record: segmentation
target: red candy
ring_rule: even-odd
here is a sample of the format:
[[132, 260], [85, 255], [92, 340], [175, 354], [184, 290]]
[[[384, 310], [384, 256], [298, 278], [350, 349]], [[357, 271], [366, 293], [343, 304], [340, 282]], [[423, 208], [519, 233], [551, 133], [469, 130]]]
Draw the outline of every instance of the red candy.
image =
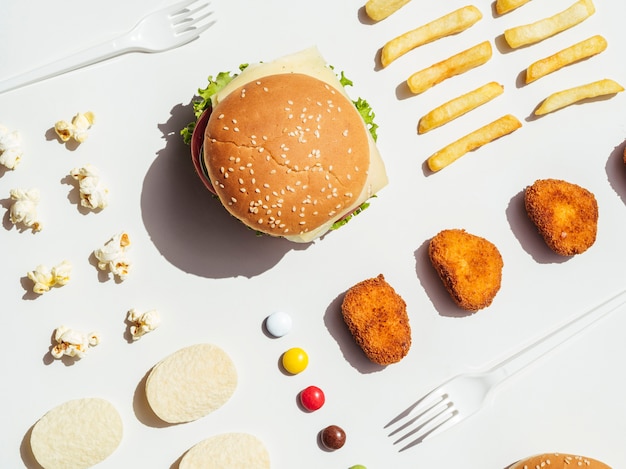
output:
[[303, 390], [300, 394], [300, 401], [302, 405], [306, 410], [311, 411], [316, 411], [324, 405], [325, 401], [325, 396], [322, 390], [315, 386], [309, 386]]

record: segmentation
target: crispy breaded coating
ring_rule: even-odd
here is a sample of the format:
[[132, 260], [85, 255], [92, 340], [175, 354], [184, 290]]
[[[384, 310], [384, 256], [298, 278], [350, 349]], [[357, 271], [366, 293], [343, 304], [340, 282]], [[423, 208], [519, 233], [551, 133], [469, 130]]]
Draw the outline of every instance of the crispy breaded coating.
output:
[[468, 233], [462, 229], [448, 229], [440, 232], [432, 238], [429, 244], [429, 256], [432, 264], [455, 303], [464, 310], [475, 311], [489, 306], [500, 289], [503, 265], [503, 260], [496, 246], [484, 238]]
[[569, 256], [582, 253], [594, 244], [597, 232], [598, 212], [598, 206], [595, 197], [590, 191], [575, 184], [560, 180], [552, 179], [537, 180], [525, 190], [525, 207], [528, 215], [549, 247], [555, 252], [564, 256]]
[[342, 315], [354, 339], [371, 361], [380, 365], [386, 365], [396, 363], [406, 356], [411, 346], [411, 331], [405, 302], [399, 294], [387, 283], [382, 273], [375, 278], [365, 280], [355, 285], [347, 291], [342, 303]]

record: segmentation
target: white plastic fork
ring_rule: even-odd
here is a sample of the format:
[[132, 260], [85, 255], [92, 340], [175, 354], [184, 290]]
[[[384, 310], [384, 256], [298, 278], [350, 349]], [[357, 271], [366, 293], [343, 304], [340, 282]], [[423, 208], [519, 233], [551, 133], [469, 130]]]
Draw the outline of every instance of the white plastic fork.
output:
[[146, 52], [151, 53], [164, 51], [181, 46], [197, 38], [203, 32], [213, 25], [214, 21], [206, 22], [213, 12], [205, 10], [210, 3], [204, 3], [194, 6], [198, 0], [183, 0], [174, 4], [149, 14], [136, 24], [134, 28], [121, 36], [26, 72], [9, 78], [0, 82], [0, 93], [18, 88], [56, 76], [129, 52]]
[[493, 390], [506, 379], [529, 365], [567, 340], [573, 337], [598, 320], [626, 303], [626, 291], [624, 291], [565, 324], [484, 372], [460, 374], [441, 385], [417, 401], [387, 424], [385, 428], [392, 431], [388, 435], [394, 439], [394, 445], [401, 444], [400, 452], [423, 442], [424, 440], [449, 428], [479, 411], [487, 402]]

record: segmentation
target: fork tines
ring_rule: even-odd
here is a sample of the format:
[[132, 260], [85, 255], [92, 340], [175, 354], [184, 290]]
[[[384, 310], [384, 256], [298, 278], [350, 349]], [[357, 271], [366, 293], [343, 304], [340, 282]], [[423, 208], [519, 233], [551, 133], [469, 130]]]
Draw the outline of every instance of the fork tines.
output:
[[197, 26], [212, 15], [213, 15], [213, 11], [208, 11], [201, 15], [196, 17], [196, 15], [206, 9], [211, 4], [208, 2], [200, 5], [190, 9], [190, 7], [198, 0], [186, 0], [181, 3], [181, 7], [169, 15], [176, 20], [178, 15], [180, 17], [174, 24], [176, 33], [179, 34], [190, 31], [194, 31], [199, 34], [213, 25], [215, 21], [210, 22], [201, 26]]
[[[389, 428], [399, 423], [397, 427], [389, 433], [388, 437], [396, 437], [393, 443], [395, 445], [405, 442], [407, 443], [398, 450], [403, 451], [412, 447], [420, 443], [448, 424], [458, 415], [458, 411], [454, 407], [452, 401], [450, 401], [448, 394], [436, 395], [430, 395], [426, 396], [414, 404], [397, 416], [384, 427]], [[412, 438], [410, 441], [406, 442], [408, 438]]]

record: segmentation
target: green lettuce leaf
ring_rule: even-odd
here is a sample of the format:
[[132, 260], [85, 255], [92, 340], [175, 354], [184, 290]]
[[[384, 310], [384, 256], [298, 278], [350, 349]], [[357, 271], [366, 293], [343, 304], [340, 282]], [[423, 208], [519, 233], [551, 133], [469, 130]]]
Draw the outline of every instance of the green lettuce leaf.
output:
[[[345, 225], [355, 216], [359, 214], [370, 206], [369, 198], [368, 201], [363, 202], [358, 208], [348, 215], [337, 221], [331, 226], [330, 230], [335, 230]], [[372, 195], [370, 199], [376, 197], [376, 195]]]
[[[237, 73], [233, 74], [230, 72], [219, 72], [216, 77], [210, 76], [208, 78], [208, 84], [206, 88], [200, 88], [198, 89], [196, 98], [191, 102], [196, 120], [190, 123], [184, 128], [180, 132], [183, 138], [184, 143], [188, 145], [191, 143], [191, 139], [197, 120], [204, 111], [211, 106], [212, 101], [212, 97], [220, 91], [238, 75]], [[243, 64], [239, 66], [239, 70], [243, 71], [249, 64]]]
[[[374, 122], [375, 114], [370, 104], [364, 99], [359, 97], [358, 99], [352, 101], [354, 105], [364, 121], [369, 132], [375, 142], [377, 141], [377, 130], [379, 126]], [[347, 78], [342, 70], [338, 76], [338, 78], [343, 87], [353, 86], [353, 81]], [[334, 70], [334, 67], [329, 67]]]

